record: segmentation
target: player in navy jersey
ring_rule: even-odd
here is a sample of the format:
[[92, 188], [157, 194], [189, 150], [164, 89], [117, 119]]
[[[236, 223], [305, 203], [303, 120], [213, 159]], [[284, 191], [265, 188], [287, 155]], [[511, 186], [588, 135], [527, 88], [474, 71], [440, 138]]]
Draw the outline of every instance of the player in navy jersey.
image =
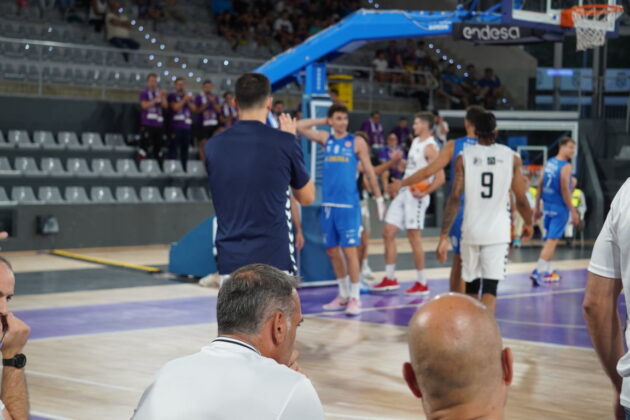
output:
[[[477, 117], [485, 112], [483, 108], [479, 106], [468, 106], [466, 114], [464, 124], [466, 131], [466, 136], [453, 140], [449, 140], [439, 153], [438, 157], [434, 160], [426, 167], [416, 172], [402, 181], [394, 181], [390, 186], [390, 193], [395, 196], [402, 187], [408, 187], [423, 181], [432, 176], [444, 168], [450, 163], [450, 183], [454, 178], [455, 161], [464, 149], [471, 145], [477, 145], [474, 122]], [[454, 255], [450, 276], [450, 290], [454, 292], [464, 293], [464, 283], [461, 277], [462, 264], [460, 254], [461, 228], [464, 207], [463, 202], [464, 198], [462, 196], [462, 201], [459, 211], [450, 231], [449, 235]]]
[[[551, 264], [558, 241], [563, 237], [564, 231], [570, 216], [572, 224], [578, 224], [580, 219], [577, 211], [572, 203], [571, 194], [571, 183], [572, 167], [570, 161], [574, 156], [576, 151], [576, 141], [566, 136], [560, 142], [558, 154], [553, 158], [549, 159], [544, 168], [544, 175], [539, 183], [536, 207], [538, 210], [541, 199], [544, 207], [544, 218], [545, 242], [538, 261], [536, 269], [532, 272], [531, 277], [534, 286], [540, 285], [541, 281], [556, 282], [560, 280], [560, 276], [552, 268]], [[537, 218], [541, 217], [538, 211]]]
[[[361, 212], [357, 182], [357, 170], [360, 162], [377, 198], [380, 220], [384, 215], [384, 204], [378, 183], [370, 158], [367, 145], [363, 139], [348, 132], [348, 111], [345, 106], [336, 104], [329, 108], [327, 118], [301, 120], [297, 123], [298, 131], [308, 139], [322, 145], [325, 149], [323, 176], [322, 207], [321, 224], [325, 245], [338, 281], [339, 295], [331, 302], [324, 306], [324, 310], [343, 311], [349, 316], [359, 315], [361, 311], [360, 292], [360, 270], [358, 250], [361, 240]], [[312, 127], [326, 125], [332, 126], [332, 134], [327, 131], [317, 130]], [[352, 284], [347, 284], [348, 273]], [[341, 254], [340, 247], [345, 258], [345, 264]]]

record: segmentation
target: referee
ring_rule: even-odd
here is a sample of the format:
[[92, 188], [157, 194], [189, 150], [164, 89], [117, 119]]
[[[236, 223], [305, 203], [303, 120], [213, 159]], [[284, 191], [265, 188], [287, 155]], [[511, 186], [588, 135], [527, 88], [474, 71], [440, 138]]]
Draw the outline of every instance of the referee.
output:
[[214, 137], [204, 148], [211, 192], [218, 224], [215, 240], [219, 275], [225, 276], [246, 265], [257, 263], [267, 264], [290, 273], [297, 273], [297, 268], [294, 255], [290, 200], [291, 192], [300, 204], [309, 205], [314, 201], [315, 188], [305, 168], [302, 153], [296, 138], [296, 122], [285, 113], [279, 116], [281, 131], [265, 125], [272, 104], [271, 87], [266, 75], [254, 73], [245, 73], [237, 81], [235, 87], [236, 101], [239, 111], [239, 121], [232, 127]]

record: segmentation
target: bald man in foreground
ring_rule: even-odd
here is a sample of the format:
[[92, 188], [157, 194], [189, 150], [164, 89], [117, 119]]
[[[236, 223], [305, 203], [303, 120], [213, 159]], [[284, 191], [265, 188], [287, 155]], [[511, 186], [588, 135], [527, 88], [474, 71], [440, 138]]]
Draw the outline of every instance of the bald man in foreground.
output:
[[409, 324], [409, 345], [411, 362], [403, 365], [403, 375], [413, 394], [421, 400], [427, 420], [461, 420], [486, 419], [494, 420], [505, 419], [504, 408], [507, 401], [507, 389], [512, 380], [513, 373], [511, 349], [502, 347], [502, 340], [498, 326], [491, 312], [480, 302], [465, 295], [450, 292], [436, 297], [419, 308]]

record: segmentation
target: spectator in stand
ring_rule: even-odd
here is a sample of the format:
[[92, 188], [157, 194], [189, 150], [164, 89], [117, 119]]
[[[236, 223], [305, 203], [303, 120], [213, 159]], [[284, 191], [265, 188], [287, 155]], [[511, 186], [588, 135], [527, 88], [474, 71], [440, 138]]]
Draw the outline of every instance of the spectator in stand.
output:
[[256, 43], [260, 46], [270, 48], [272, 40], [272, 35], [271, 26], [268, 18], [261, 18], [257, 24], [254, 33], [254, 39]]
[[435, 66], [435, 62], [434, 62], [426, 48], [426, 41], [418, 41], [416, 45], [417, 45], [414, 56], [418, 63], [427, 66]]
[[434, 136], [440, 143], [440, 148], [446, 143], [449, 131], [449, 126], [447, 122], [444, 117], [440, 115], [438, 110], [433, 110], [432, 112], [435, 118], [434, 121], [434, 126], [433, 128], [434, 132]]
[[267, 125], [273, 128], [280, 129], [280, 125], [279, 121], [280, 115], [285, 112], [285, 103], [281, 100], [275, 100], [273, 103], [272, 108], [268, 115], [267, 120]]
[[413, 137], [408, 125], [408, 121], [407, 117], [401, 117], [399, 120], [398, 125], [391, 130], [390, 134], [394, 134], [396, 135], [400, 145], [403, 149], [408, 150], [411, 144]]
[[183, 169], [186, 171], [190, 144], [192, 139], [192, 113], [198, 111], [195, 105], [192, 93], [185, 90], [185, 80], [179, 77], [175, 82], [175, 91], [168, 95], [168, 102], [172, 113], [171, 124], [171, 138], [169, 144], [168, 159], [176, 159], [179, 151]]
[[345, 102], [343, 100], [339, 99], [339, 93], [337, 89], [330, 89], [329, 92], [330, 98], [334, 106], [335, 104], [340, 105], [346, 106]]
[[309, 33], [311, 36], [316, 34], [322, 30], [323, 28], [323, 26], [321, 20], [317, 19], [314, 19], [309, 28]]
[[476, 76], [476, 69], [473, 64], [469, 64], [466, 68], [465, 76], [462, 82], [462, 87], [468, 98], [468, 102], [472, 104], [479, 104], [487, 89], [479, 87], [479, 82]]
[[289, 15], [288, 11], [283, 11], [279, 17], [275, 21], [273, 26], [275, 38], [280, 44], [283, 50], [285, 50], [292, 46], [293, 42], [293, 36], [294, 30], [293, 23], [289, 19]]
[[367, 133], [368, 137], [368, 144], [376, 151], [381, 148], [383, 148], [385, 143], [383, 125], [382, 127], [380, 113], [377, 111], [375, 111], [370, 114], [370, 118], [362, 123], [360, 131]]
[[484, 106], [488, 109], [495, 109], [499, 100], [504, 97], [504, 88], [499, 77], [494, 74], [494, 70], [491, 68], [486, 68], [484, 71], [484, 77], [480, 79], [478, 83], [480, 87], [487, 88], [484, 97]]
[[584, 229], [584, 224], [585, 216], [587, 209], [586, 197], [581, 189], [577, 188], [578, 184], [577, 177], [573, 176], [571, 180], [571, 198], [573, 206], [577, 209], [580, 220], [578, 225], [574, 226], [572, 223], [568, 222], [565, 231], [565, 238], [569, 239], [574, 237], [576, 229], [578, 233]]
[[409, 61], [413, 61], [414, 63], [417, 61], [416, 56], [416, 47], [414, 43], [413, 39], [408, 39], [405, 46], [402, 51], [403, 60], [406, 62]]
[[[405, 159], [403, 147], [401, 147], [397, 134], [390, 133], [387, 138], [387, 147], [383, 148], [379, 153], [379, 163], [381, 164], [386, 163], [393, 159], [393, 157], [396, 152], [403, 153], [403, 159]], [[388, 186], [392, 179], [402, 179], [404, 172], [404, 161], [401, 161], [402, 169], [399, 165], [392, 167], [381, 174], [381, 180], [383, 191], [388, 191]]]
[[213, 86], [211, 80], [205, 80], [202, 85], [202, 91], [195, 99], [195, 106], [199, 114], [197, 124], [197, 133], [198, 147], [201, 161], [205, 163], [204, 149], [205, 143], [215, 134], [219, 127], [219, 116], [221, 112], [220, 100], [218, 96], [213, 93]]
[[372, 62], [372, 66], [375, 72], [375, 78], [377, 82], [382, 83], [389, 81], [390, 77], [389, 78], [388, 68], [389, 66], [386, 57], [385, 52], [381, 50], [376, 52], [376, 56]]
[[399, 48], [396, 40], [392, 40], [390, 41], [389, 41], [388, 45], [385, 51], [387, 61], [390, 68], [395, 68], [397, 64], [397, 57], [400, 53], [400, 49]]
[[220, 126], [221, 124], [220, 131], [224, 131], [226, 129], [231, 127], [238, 119], [238, 110], [236, 106], [234, 93], [229, 91], [224, 93], [223, 97], [223, 101], [221, 105]]
[[414, 60], [409, 59], [405, 63], [404, 68], [405, 72], [402, 76], [402, 82], [409, 85], [415, 86], [417, 80], [415, 72], [417, 71], [417, 66]]
[[[138, 50], [140, 46], [138, 42], [132, 39], [130, 30], [131, 26], [129, 19], [124, 13], [121, 3], [117, 2], [110, 2], [110, 10], [107, 14], [105, 20], [107, 38], [110, 44], [117, 48]], [[128, 54], [123, 52], [124, 61], [128, 61]]]
[[88, 18], [88, 23], [94, 27], [95, 32], [100, 33], [105, 23], [105, 16], [107, 12], [107, 0], [91, 0], [89, 9]]
[[458, 104], [462, 104], [465, 109], [468, 105], [468, 103], [465, 91], [462, 87], [462, 79], [458, 74], [454, 64], [448, 64], [441, 77], [442, 83], [442, 90], [445, 95], [442, 95], [447, 103], [447, 107], [450, 108], [452, 103]]
[[164, 123], [163, 112], [168, 106], [167, 94], [165, 90], [159, 90], [157, 76], [155, 73], [150, 73], [147, 77], [147, 88], [140, 93], [141, 118], [140, 125], [140, 148], [138, 158], [143, 159], [149, 156], [160, 161], [162, 160], [162, 153], [164, 130]]

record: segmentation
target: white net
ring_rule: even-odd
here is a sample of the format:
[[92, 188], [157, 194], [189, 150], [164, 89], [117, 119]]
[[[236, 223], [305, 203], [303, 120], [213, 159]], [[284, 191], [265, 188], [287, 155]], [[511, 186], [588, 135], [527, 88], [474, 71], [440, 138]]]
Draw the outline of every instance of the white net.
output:
[[587, 9], [577, 8], [572, 11], [572, 16], [577, 38], [577, 50], [580, 51], [604, 45], [606, 38], [606, 32], [614, 29], [616, 20], [623, 14], [623, 8], [619, 7], [604, 7], [595, 9]]

